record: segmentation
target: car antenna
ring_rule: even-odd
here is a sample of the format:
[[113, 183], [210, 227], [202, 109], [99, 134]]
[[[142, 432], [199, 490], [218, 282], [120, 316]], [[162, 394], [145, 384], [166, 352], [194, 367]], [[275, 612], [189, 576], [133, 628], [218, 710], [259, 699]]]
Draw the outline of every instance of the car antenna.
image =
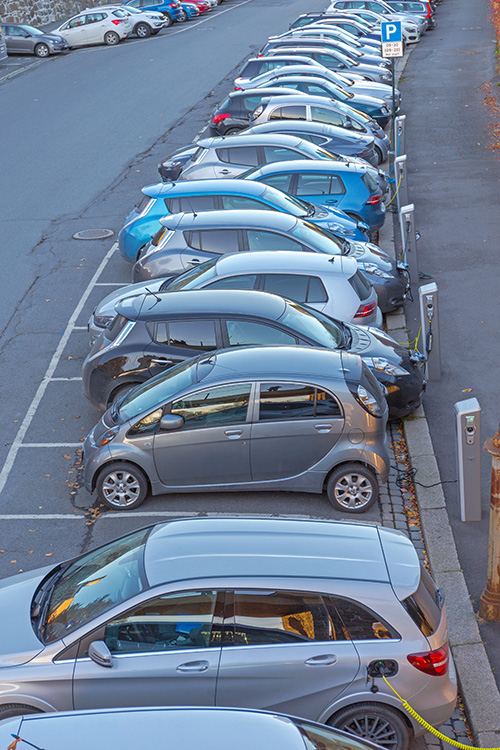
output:
[[156, 292], [155, 292], [146, 287], [145, 289], [146, 291], [147, 292], [155, 297], [155, 301], [148, 310], [152, 310], [157, 303], [163, 300], [162, 299]]

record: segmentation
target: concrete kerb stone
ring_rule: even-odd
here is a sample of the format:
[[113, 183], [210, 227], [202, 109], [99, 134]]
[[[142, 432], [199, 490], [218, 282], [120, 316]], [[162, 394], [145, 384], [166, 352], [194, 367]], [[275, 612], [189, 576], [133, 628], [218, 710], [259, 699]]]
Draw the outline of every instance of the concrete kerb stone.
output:
[[458, 645], [453, 648], [453, 653], [459, 679], [459, 683], [467, 714], [475, 739], [483, 732], [500, 732], [499, 720], [500, 714], [500, 697], [483, 644], [479, 643], [470, 644]]
[[446, 606], [449, 630], [449, 637], [451, 646], [481, 644], [482, 640], [475, 615], [471, 606], [470, 597], [462, 571], [436, 571], [435, 576], [436, 583], [446, 592]]
[[479, 732], [477, 736], [477, 742], [479, 747], [484, 748], [498, 748], [500, 745], [500, 732]]

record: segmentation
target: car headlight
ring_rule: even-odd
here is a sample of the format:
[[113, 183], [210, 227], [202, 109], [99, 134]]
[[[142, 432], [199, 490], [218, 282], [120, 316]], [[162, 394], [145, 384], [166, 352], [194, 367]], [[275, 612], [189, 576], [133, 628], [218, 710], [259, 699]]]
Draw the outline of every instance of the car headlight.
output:
[[382, 415], [382, 411], [381, 407], [374, 396], [365, 389], [362, 385], [358, 385], [356, 393], [354, 394], [356, 399], [363, 407], [367, 411], [371, 414], [376, 417], [380, 417]]
[[383, 105], [380, 109], [380, 112], [383, 114], [388, 114], [389, 112], [389, 110], [387, 106]]
[[264, 110], [264, 109], [263, 105], [259, 105], [252, 114], [251, 117], [252, 120], [254, 120], [258, 118], [262, 113]]
[[392, 376], [408, 376], [409, 374], [407, 370], [400, 366], [389, 362], [386, 358], [380, 357], [374, 357], [372, 358], [363, 358], [363, 359], [370, 369], [388, 374]]
[[328, 223], [329, 230], [335, 233], [340, 234], [343, 236], [354, 236], [355, 232], [338, 223]]
[[98, 442], [95, 443], [96, 446], [101, 447], [111, 442], [118, 433], [120, 428], [119, 426], [114, 426], [107, 430], [101, 437]]
[[99, 327], [106, 328], [110, 323], [113, 319], [113, 316], [109, 315], [95, 315], [94, 313], [94, 323]]
[[366, 273], [376, 276], [380, 278], [391, 278], [391, 274], [384, 271], [372, 263], [364, 263], [358, 262], [360, 269]]

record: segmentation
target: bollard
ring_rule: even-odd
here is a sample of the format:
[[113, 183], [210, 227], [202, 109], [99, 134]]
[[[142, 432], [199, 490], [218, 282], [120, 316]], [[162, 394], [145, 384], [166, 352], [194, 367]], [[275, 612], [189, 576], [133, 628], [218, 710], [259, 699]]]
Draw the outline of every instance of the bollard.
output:
[[398, 156], [395, 160], [395, 186], [397, 190], [397, 201], [398, 211], [403, 206], [408, 205], [408, 192], [407, 169], [407, 158], [405, 154], [401, 156]]
[[415, 226], [415, 216], [414, 214], [415, 208], [413, 204], [402, 205], [399, 214], [403, 253], [403, 257], [404, 261], [407, 265], [411, 284], [417, 284], [419, 279], [419, 275], [417, 253], [417, 238]]
[[480, 430], [481, 408], [476, 398], [463, 400], [455, 403], [457, 462], [460, 511], [461, 522], [481, 521], [481, 459]]
[[393, 138], [395, 158], [399, 156], [406, 153], [405, 144], [405, 125], [406, 115], [403, 114], [396, 117], [394, 121], [394, 133]]
[[488, 556], [487, 581], [479, 602], [479, 614], [484, 620], [495, 621], [500, 621], [500, 425], [494, 437], [487, 440], [483, 447], [492, 457], [490, 509]]
[[422, 351], [426, 358], [425, 372], [427, 380], [439, 380], [441, 375], [440, 339], [439, 328], [438, 291], [436, 283], [432, 283], [419, 287], [419, 299], [420, 307]]

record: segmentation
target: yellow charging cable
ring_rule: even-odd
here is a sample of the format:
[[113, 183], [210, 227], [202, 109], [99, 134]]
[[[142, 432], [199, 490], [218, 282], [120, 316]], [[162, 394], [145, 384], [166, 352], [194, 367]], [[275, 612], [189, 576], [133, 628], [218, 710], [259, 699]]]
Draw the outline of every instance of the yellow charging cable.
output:
[[386, 207], [390, 205], [395, 198], [399, 190], [402, 178], [402, 172], [399, 177], [398, 184], [395, 192], [393, 196], [390, 201], [386, 204]]
[[[476, 748], [456, 741], [443, 734], [429, 724], [418, 714], [414, 710], [398, 693], [388, 681], [385, 676], [382, 675], [384, 681], [401, 701], [407, 712], [430, 732], [442, 740], [462, 750], [476, 750]], [[489, 748], [484, 750], [500, 750], [500, 748]]]

